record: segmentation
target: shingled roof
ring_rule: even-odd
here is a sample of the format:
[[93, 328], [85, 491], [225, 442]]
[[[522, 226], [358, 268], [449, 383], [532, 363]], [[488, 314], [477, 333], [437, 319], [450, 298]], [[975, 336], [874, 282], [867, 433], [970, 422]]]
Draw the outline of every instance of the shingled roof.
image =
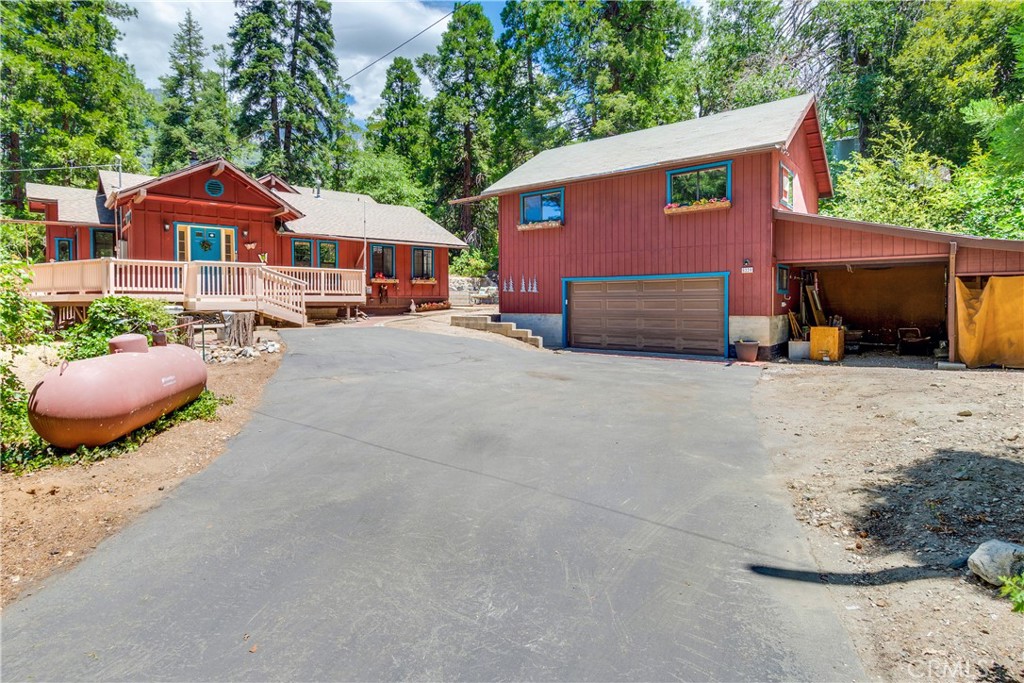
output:
[[423, 244], [452, 248], [466, 248], [466, 243], [453, 235], [417, 209], [401, 206], [381, 204], [371, 201], [331, 197], [322, 191], [320, 199], [312, 194], [281, 193], [289, 203], [305, 215], [300, 218], [285, 223], [287, 229], [300, 234], [321, 235], [355, 239], [404, 243]]
[[105, 197], [94, 190], [33, 183], [26, 183], [26, 196], [31, 201], [56, 202], [58, 211], [57, 220], [65, 222], [83, 223], [97, 225], [114, 225], [114, 213], [104, 206]]
[[490, 186], [481, 194], [480, 198], [596, 177], [700, 160], [770, 149], [787, 144], [797, 132], [814, 103], [813, 95], [802, 95], [774, 102], [543, 151]]

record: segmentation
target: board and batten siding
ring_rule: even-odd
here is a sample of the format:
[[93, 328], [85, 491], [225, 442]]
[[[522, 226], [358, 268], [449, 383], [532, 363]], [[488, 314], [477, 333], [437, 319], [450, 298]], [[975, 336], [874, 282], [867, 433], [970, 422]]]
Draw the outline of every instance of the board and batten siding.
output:
[[[772, 250], [772, 178], [776, 171], [771, 153], [732, 157], [732, 208], [668, 216], [663, 211], [666, 200], [666, 171], [669, 167], [552, 186], [565, 188], [563, 227], [519, 232], [519, 192], [502, 195], [499, 201], [501, 264], [500, 310], [504, 313], [562, 314], [562, 278], [729, 272], [729, 315], [771, 315], [773, 301]], [[751, 259], [753, 274], [741, 274], [743, 259]], [[537, 293], [522, 292], [523, 284], [528, 289], [536, 279]], [[515, 292], [503, 291], [511, 277]]]
[[846, 229], [778, 219], [775, 228], [775, 258], [779, 263], [792, 264], [818, 264], [864, 260], [942, 260], [948, 257], [949, 247], [947, 242], [915, 239], [853, 229]]
[[956, 270], [958, 276], [985, 275], [1017, 275], [1024, 274], [1024, 251], [1011, 251], [969, 247], [959, 247], [956, 258]]

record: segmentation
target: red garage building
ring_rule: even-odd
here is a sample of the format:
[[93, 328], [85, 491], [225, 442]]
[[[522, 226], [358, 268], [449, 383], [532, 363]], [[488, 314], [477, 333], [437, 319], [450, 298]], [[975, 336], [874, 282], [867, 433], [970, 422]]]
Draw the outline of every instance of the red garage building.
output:
[[[950, 342], [949, 357], [956, 357], [956, 278], [969, 290], [982, 288], [991, 276], [1024, 275], [1024, 243], [841, 220], [817, 215], [819, 198], [832, 196], [832, 186], [813, 96], [806, 95], [748, 108], [544, 151], [466, 202], [495, 196], [499, 199], [501, 317], [544, 337], [547, 345], [728, 356], [736, 339], [757, 339], [763, 356], [779, 353], [790, 334], [790, 311], [803, 323], [815, 325], [814, 308], [856, 329], [864, 344], [897, 345], [901, 328], [914, 328], [936, 348]], [[1020, 312], [1021, 344], [1024, 348], [1024, 312]]]

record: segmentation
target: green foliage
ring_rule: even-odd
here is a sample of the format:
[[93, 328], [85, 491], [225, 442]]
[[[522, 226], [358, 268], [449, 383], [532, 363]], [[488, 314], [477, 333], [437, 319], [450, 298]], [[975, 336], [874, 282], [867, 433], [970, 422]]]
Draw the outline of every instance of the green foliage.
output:
[[872, 157], [856, 154], [836, 180], [834, 198], [822, 206], [822, 212], [839, 217], [937, 230], [960, 231], [959, 217], [963, 208], [963, 200], [952, 181], [953, 164], [936, 155], [916, 150], [917, 140], [905, 125], [895, 122], [891, 129], [872, 141]]
[[482, 277], [486, 275], [488, 271], [492, 269], [492, 265], [483, 256], [479, 250], [470, 248], [462, 251], [450, 262], [450, 271], [452, 275], [467, 277]]
[[[45, 253], [45, 244], [46, 234], [45, 225], [41, 223], [37, 224], [7, 223], [0, 223], [0, 260], [7, 261], [25, 261], [31, 263], [43, 261]], [[0, 216], [5, 218], [28, 219], [33, 217], [27, 212], [5, 204], [0, 207]]]
[[382, 103], [374, 112], [367, 124], [367, 137], [370, 148], [377, 153], [390, 152], [404, 158], [412, 168], [417, 169], [422, 173], [427, 157], [427, 109], [426, 100], [421, 92], [421, 80], [416, 72], [412, 60], [397, 56], [387, 70], [385, 86], [381, 94]]
[[[0, 130], [6, 167], [59, 167], [113, 163], [116, 153], [122, 156], [125, 170], [141, 170], [139, 155], [148, 141], [146, 117], [152, 108], [152, 100], [128, 63], [118, 52], [117, 43], [121, 36], [113, 21], [135, 16], [135, 10], [128, 5], [112, 0], [81, 2], [69, 0], [28, 0], [0, 3], [0, 39], [3, 45], [3, 59], [0, 68]], [[94, 186], [94, 169], [37, 172], [26, 179], [31, 181]], [[21, 173], [2, 174], [3, 195], [23, 205], [25, 175]]]
[[213, 421], [217, 419], [217, 411], [220, 405], [230, 405], [234, 400], [229, 397], [219, 397], [205, 389], [197, 399], [106, 445], [91, 448], [82, 446], [72, 450], [59, 448], [46, 443], [33, 432], [31, 441], [8, 446], [5, 440], [0, 470], [18, 475], [52, 466], [65, 466], [95, 462], [134, 451], [156, 435], [169, 429], [175, 425], [195, 420]]
[[169, 53], [170, 73], [161, 78], [163, 97], [160, 107], [162, 117], [158, 125], [153, 161], [157, 172], [164, 173], [186, 166], [193, 153], [200, 159], [218, 156], [229, 156], [235, 142], [231, 126], [225, 124], [230, 118], [228, 99], [219, 75], [202, 67], [207, 53], [203, 41], [201, 25], [193, 18], [191, 10], [187, 10], [185, 19], [180, 23]]
[[325, 0], [239, 0], [235, 23], [229, 33], [232, 43], [232, 52], [230, 88], [240, 96], [240, 113], [236, 126], [239, 137], [256, 143], [261, 157], [253, 170], [258, 176], [271, 171], [297, 184], [318, 184], [324, 180], [335, 187], [340, 183], [344, 164], [340, 158], [352, 150], [350, 113], [345, 102], [347, 87], [339, 80], [334, 52], [335, 38], [331, 22], [331, 4]]
[[347, 191], [367, 194], [380, 203], [408, 206], [420, 209], [424, 208], [424, 191], [415, 180], [412, 168], [406, 159], [392, 152], [384, 152], [377, 154], [369, 152], [360, 152], [349, 170], [349, 177], [345, 187]]
[[955, 174], [955, 185], [963, 200], [962, 231], [973, 235], [1010, 239], [1024, 239], [1024, 170], [1013, 173], [998, 172], [1003, 166], [992, 164], [986, 155], [978, 155], [965, 167]]
[[28, 392], [12, 368], [12, 362], [17, 356], [24, 355], [28, 344], [46, 344], [51, 340], [45, 332], [52, 318], [48, 307], [27, 297], [27, 286], [32, 278], [25, 263], [4, 259], [0, 260], [0, 449], [6, 454], [9, 449], [16, 449], [32, 442], [35, 435], [27, 421], [27, 408]]
[[485, 219], [485, 214], [468, 205], [451, 207], [448, 200], [478, 194], [487, 184], [492, 122], [490, 112], [496, 56], [492, 25], [478, 3], [458, 6], [449, 23], [436, 53], [422, 56], [417, 63], [437, 92], [429, 112], [430, 138], [430, 161], [432, 173], [434, 216], [441, 224], [470, 243], [479, 246], [493, 238], [496, 223]]
[[1006, 597], [1011, 601], [1012, 607], [1012, 611], [1017, 612], [1024, 613], [1024, 573], [1014, 577], [999, 577], [1003, 581], [1003, 585], [1000, 590], [1000, 594]]
[[68, 360], [76, 360], [108, 354], [108, 339], [121, 334], [132, 333], [144, 334], [151, 341], [150, 324], [154, 324], [160, 329], [172, 327], [175, 323], [175, 317], [164, 309], [168, 303], [156, 300], [136, 299], [126, 296], [110, 296], [94, 300], [88, 309], [86, 320], [68, 330], [64, 335], [66, 343], [61, 350], [61, 356]]

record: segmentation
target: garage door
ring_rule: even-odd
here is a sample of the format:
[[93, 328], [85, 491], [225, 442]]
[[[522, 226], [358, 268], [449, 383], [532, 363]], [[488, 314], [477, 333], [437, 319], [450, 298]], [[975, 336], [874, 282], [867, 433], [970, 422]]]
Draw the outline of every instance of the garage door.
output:
[[722, 277], [695, 278], [617, 280], [570, 282], [568, 292], [568, 344], [577, 347], [724, 356], [725, 283]]

